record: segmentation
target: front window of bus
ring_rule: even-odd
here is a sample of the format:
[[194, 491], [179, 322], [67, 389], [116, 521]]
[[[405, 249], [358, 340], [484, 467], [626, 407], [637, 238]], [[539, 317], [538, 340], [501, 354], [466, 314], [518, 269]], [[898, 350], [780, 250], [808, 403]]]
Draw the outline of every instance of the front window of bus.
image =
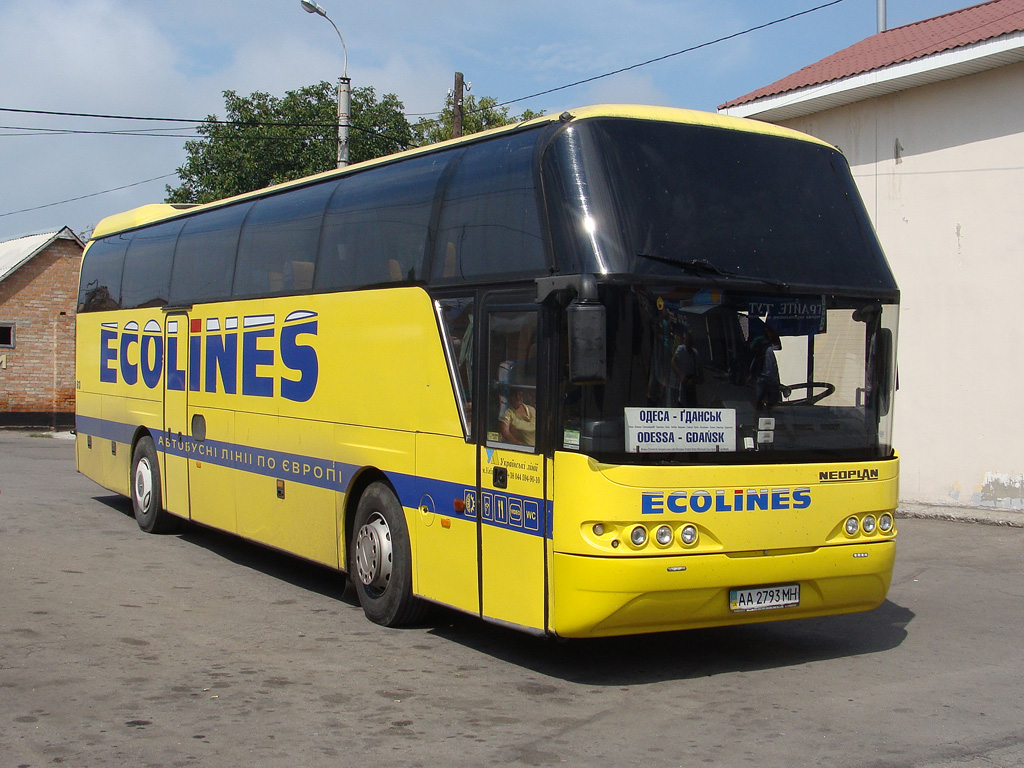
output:
[[898, 292], [841, 154], [817, 143], [721, 128], [643, 121], [603, 119], [572, 124], [555, 138], [545, 154], [544, 179], [556, 256], [561, 271], [597, 274], [607, 317], [608, 380], [602, 385], [573, 386], [563, 377], [559, 445], [612, 462], [751, 462], [872, 459], [890, 456]]
[[608, 284], [600, 292], [608, 317], [608, 380], [602, 385], [573, 386], [563, 379], [561, 447], [615, 462], [750, 462], [877, 459], [891, 456], [892, 394], [895, 382], [896, 306], [875, 301], [851, 300], [833, 296], [783, 296], [664, 285]]

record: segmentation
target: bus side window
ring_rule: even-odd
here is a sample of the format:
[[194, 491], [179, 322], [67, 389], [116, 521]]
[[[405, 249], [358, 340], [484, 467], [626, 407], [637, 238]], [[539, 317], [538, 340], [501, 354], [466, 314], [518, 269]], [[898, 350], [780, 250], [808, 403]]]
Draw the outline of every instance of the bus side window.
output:
[[534, 310], [511, 312], [494, 312], [489, 315], [489, 338], [488, 437], [490, 441], [533, 448], [536, 444], [537, 410], [536, 394], [537, 372], [536, 368], [537, 314]]
[[457, 161], [446, 186], [438, 227], [437, 246], [431, 277], [434, 282], [450, 282], [511, 274], [548, 274], [548, 266], [544, 248], [533, 171], [533, 152], [537, 138], [532, 130], [523, 133], [468, 146]]
[[472, 438], [472, 382], [474, 354], [474, 303], [472, 297], [444, 298], [437, 302], [445, 342], [448, 346], [450, 363], [454, 369], [452, 373], [467, 438]]
[[169, 303], [170, 283], [176, 242], [184, 224], [184, 220], [173, 220], [135, 232], [126, 256], [122, 292], [122, 308], [159, 307]]
[[431, 212], [439, 177], [451, 153], [437, 153], [395, 164], [370, 169], [343, 177], [328, 205], [321, 237], [314, 287], [317, 291], [340, 290], [384, 283], [423, 280], [423, 256], [428, 237]]
[[311, 290], [313, 282], [313, 271], [324, 212], [327, 202], [337, 185], [335, 181], [310, 186], [258, 200], [243, 224], [239, 246], [232, 294], [237, 298], [264, 295], [276, 295]]
[[246, 202], [208, 211], [199, 216], [188, 217], [177, 242], [171, 279], [170, 303], [185, 304], [223, 300], [230, 297], [242, 224], [253, 203]]
[[122, 233], [92, 243], [86, 252], [82, 266], [78, 307], [78, 312], [102, 311], [119, 309], [121, 305], [121, 285], [126, 251], [131, 237], [131, 233]]

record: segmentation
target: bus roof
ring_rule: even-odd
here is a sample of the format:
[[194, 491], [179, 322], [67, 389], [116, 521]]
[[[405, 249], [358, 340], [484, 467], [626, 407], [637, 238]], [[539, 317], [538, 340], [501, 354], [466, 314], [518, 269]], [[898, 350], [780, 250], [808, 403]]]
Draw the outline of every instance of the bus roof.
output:
[[106, 217], [97, 224], [91, 236], [93, 240], [200, 210], [208, 209], [282, 190], [307, 184], [313, 181], [342, 175], [407, 157], [424, 154], [501, 133], [563, 120], [575, 120], [603, 117], [639, 119], [711, 127], [776, 136], [832, 146], [817, 138], [791, 129], [760, 121], [680, 108], [633, 105], [597, 105], [568, 110], [558, 114], [543, 115], [525, 122], [505, 126], [451, 140], [416, 148], [290, 181], [201, 205], [188, 205], [161, 203], [149, 204]]

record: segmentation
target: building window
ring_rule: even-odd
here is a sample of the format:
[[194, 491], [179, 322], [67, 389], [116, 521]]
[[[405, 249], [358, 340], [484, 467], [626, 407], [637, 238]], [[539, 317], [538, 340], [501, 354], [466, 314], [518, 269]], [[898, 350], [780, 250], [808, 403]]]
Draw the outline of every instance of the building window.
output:
[[0, 348], [13, 348], [15, 345], [15, 325], [11, 323], [0, 323]]

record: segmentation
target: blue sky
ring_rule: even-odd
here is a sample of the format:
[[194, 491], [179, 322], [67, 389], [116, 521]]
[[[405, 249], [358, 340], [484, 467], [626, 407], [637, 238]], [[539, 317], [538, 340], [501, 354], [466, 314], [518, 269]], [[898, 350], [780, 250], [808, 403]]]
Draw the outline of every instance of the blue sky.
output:
[[[0, 108], [196, 119], [224, 112], [221, 91], [282, 93], [340, 75], [343, 50], [328, 21], [303, 11], [298, 0], [0, 0]], [[669, 54], [824, 4], [829, 0], [535, 0], [429, 3], [406, 0], [320, 0], [345, 37], [353, 87], [373, 85], [379, 94], [395, 92], [412, 115], [439, 111], [458, 69], [472, 84], [472, 94], [507, 101]], [[0, 240], [69, 226], [81, 234], [107, 215], [164, 198], [164, 185], [178, 183], [174, 173], [184, 159], [182, 131], [158, 125], [172, 136], [128, 136], [67, 131], [124, 131], [144, 127], [138, 122], [32, 115], [0, 110]], [[838, 4], [777, 25], [625, 73], [515, 104], [512, 108], [554, 111], [587, 104], [621, 102], [676, 106], [713, 111], [721, 103], [765, 85], [876, 32], [876, 0], [842, 0]], [[887, 0], [890, 29], [971, 5], [968, 0]]]

